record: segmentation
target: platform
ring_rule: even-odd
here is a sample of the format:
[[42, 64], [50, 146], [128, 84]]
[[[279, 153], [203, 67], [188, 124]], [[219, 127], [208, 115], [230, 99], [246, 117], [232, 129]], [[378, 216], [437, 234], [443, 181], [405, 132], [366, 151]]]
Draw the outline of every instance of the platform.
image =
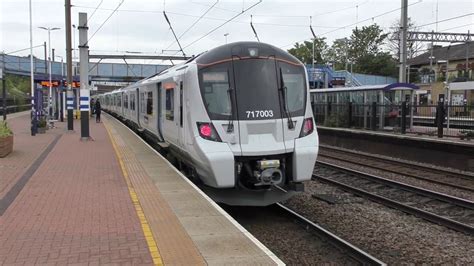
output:
[[160, 155], [152, 149], [131, 131], [112, 118], [104, 117], [104, 123], [96, 123], [91, 120], [90, 129], [93, 141], [80, 141], [79, 122], [75, 121], [76, 132], [67, 132], [65, 123], [56, 123], [57, 127], [35, 137], [30, 136], [29, 114], [9, 116], [8, 122], [14, 131], [14, 150], [9, 156], [0, 159], [0, 264], [90, 264], [194, 265], [249, 264], [268, 265], [283, 264], [279, 259], [189, 181]]

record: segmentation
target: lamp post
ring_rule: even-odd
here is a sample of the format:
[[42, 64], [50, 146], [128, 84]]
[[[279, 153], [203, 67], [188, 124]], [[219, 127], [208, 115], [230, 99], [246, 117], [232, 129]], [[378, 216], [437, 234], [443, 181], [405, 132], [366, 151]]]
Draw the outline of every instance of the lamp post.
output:
[[2, 99], [3, 99], [2, 103], [3, 109], [2, 107], [3, 117], [4, 122], [7, 118], [7, 114], [6, 97], [6, 84], [5, 79], [7, 78], [3, 76], [5, 71], [5, 53], [3, 50], [2, 55], [2, 68], [0, 68], [0, 78], [2, 81]]
[[48, 104], [49, 114], [48, 112], [49, 119], [51, 119], [52, 111], [52, 82], [51, 63], [52, 59], [51, 58], [51, 53], [52, 55], [51, 48], [50, 35], [51, 31], [57, 30], [61, 29], [57, 27], [49, 28], [51, 27], [38, 27], [41, 29], [47, 30], [48, 32], [48, 44], [49, 48], [48, 61], [49, 67], [48, 65], [49, 71], [48, 69], [49, 75], [49, 99]]
[[224, 34], [225, 38], [225, 42], [227, 45], [227, 37], [229, 34], [230, 33], [226, 33]]
[[34, 85], [34, 70], [33, 47], [33, 37], [32, 30], [33, 32], [32, 19], [32, 2], [33, 1], [29, 0], [29, 26], [30, 58], [30, 78], [31, 100], [31, 136], [35, 136], [37, 132], [37, 110], [36, 105], [35, 107], [37, 101], [36, 98], [36, 91]]
[[[72, 24], [73, 30], [73, 43], [72, 47], [73, 55], [73, 59], [76, 59], [75, 43], [75, 38], [76, 26], [75, 24]], [[75, 76], [75, 73], [74, 74]]]
[[[60, 122], [63, 122], [64, 116], [63, 118], [64, 113], [63, 104], [63, 91], [61, 88], [61, 90], [59, 93], [59, 99], [60, 103], [59, 110], [59, 116]], [[64, 82], [64, 61], [62, 56], [57, 55], [55, 56], [61, 59], [61, 86], [60, 86], [62, 89]]]

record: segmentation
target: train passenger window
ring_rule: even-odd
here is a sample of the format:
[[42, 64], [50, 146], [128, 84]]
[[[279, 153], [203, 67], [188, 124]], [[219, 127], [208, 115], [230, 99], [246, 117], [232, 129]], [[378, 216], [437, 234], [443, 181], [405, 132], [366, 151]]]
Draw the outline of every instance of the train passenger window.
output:
[[174, 120], [174, 88], [170, 88], [166, 89], [166, 119], [169, 120]]
[[145, 93], [140, 93], [140, 113], [145, 113]]
[[128, 95], [125, 95], [124, 98], [124, 108], [128, 109]]
[[120, 107], [121, 107], [121, 103], [122, 99], [121, 95], [118, 95], [117, 106]]
[[153, 113], [153, 92], [151, 91], [150, 90], [147, 94], [147, 113], [148, 115], [152, 115]]
[[130, 110], [135, 111], [135, 96], [136, 95], [132, 94], [130, 96]]
[[180, 112], [180, 126], [183, 127], [183, 81], [181, 81], [180, 84], [180, 100], [179, 104]]

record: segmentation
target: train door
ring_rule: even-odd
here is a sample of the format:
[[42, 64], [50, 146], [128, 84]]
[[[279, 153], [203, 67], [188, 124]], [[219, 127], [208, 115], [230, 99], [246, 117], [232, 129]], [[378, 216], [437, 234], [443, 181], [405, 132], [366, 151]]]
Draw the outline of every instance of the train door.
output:
[[142, 127], [140, 125], [140, 114], [139, 109], [138, 107], [140, 102], [139, 99], [139, 88], [136, 88], [135, 93], [135, 98], [134, 105], [137, 124], [138, 127]]
[[177, 83], [178, 85], [179, 83], [179, 97], [177, 97], [177, 103], [176, 110], [179, 116], [176, 122], [178, 130], [178, 144], [180, 148], [184, 149], [185, 141], [185, 134], [183, 122], [184, 116], [183, 110], [184, 112], [183, 103], [183, 97], [184, 91], [183, 86], [184, 74], [183, 76], [179, 76]]
[[179, 99], [179, 89], [176, 88], [176, 84], [173, 79], [168, 79], [163, 82], [161, 92], [161, 96], [163, 100], [164, 111], [163, 120], [162, 127], [163, 125], [163, 134], [164, 138], [175, 145], [178, 145], [178, 131], [179, 119], [178, 115], [176, 111], [177, 107], [177, 96]]
[[124, 102], [123, 103], [124, 97], [124, 93], [122, 92], [120, 92], [120, 101], [119, 99], [120, 103], [119, 114], [122, 116], [124, 116], [124, 106], [123, 108]]
[[285, 152], [283, 129], [283, 118], [280, 108], [278, 92], [277, 75], [275, 68], [275, 59], [239, 59], [234, 56], [232, 61], [234, 77], [234, 83], [236, 103], [238, 107], [235, 111], [239, 120], [238, 127], [235, 132], [239, 137], [242, 155], [246, 156], [259, 155], [263, 149], [277, 155]]
[[157, 124], [157, 131], [158, 135], [157, 136], [159, 140], [160, 141], [164, 141], [163, 136], [162, 130], [163, 128], [163, 115], [162, 108], [163, 108], [161, 92], [162, 88], [162, 83], [160, 82], [161, 83], [157, 83], [156, 92], [157, 97], [156, 102], [157, 102], [156, 106], [157, 114], [157, 118], [156, 122]]

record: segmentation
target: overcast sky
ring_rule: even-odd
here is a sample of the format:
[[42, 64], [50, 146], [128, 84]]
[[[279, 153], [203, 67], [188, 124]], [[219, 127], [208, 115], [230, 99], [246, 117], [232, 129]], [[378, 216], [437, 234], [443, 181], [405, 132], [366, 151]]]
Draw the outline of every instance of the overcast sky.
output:
[[[265, 0], [243, 13], [242, 12], [258, 2], [258, 0], [231, 1], [227, 0], [214, 1], [188, 0], [72, 0], [72, 24], [78, 24], [78, 12], [87, 12], [89, 19], [89, 43], [91, 54], [106, 54], [117, 53], [122, 54], [126, 51], [139, 52], [147, 54], [162, 54], [164, 49], [173, 50], [179, 49], [162, 13], [165, 10], [178, 37], [187, 31], [179, 40], [187, 55], [197, 54], [225, 43], [227, 34], [227, 42], [256, 40], [250, 25], [252, 15], [255, 28], [261, 41], [286, 49], [291, 48], [295, 42], [300, 42], [311, 37], [309, 16], [313, 16], [312, 23], [316, 35], [326, 37], [329, 44], [335, 39], [350, 36], [352, 28], [378, 23], [386, 32], [400, 17], [401, 0], [370, 0], [348, 1], [335, 0], [325, 1], [320, 0], [306, 1], [277, 1]], [[409, 0], [408, 14], [417, 25], [426, 25], [421, 29], [428, 31], [435, 30], [467, 33], [468, 29], [474, 34], [474, 0]], [[29, 0], [0, 0], [0, 50], [6, 53], [29, 47]], [[60, 27], [60, 30], [51, 32], [51, 46], [56, 49], [56, 55], [65, 56], [65, 17], [64, 0], [32, 0], [33, 20], [33, 46], [47, 41], [47, 32], [37, 27]], [[201, 39], [206, 34], [240, 13], [238, 17]], [[42, 48], [34, 48], [34, 55], [43, 58], [44, 53]], [[442, 22], [447, 19], [467, 14], [471, 15]], [[27, 55], [30, 51], [22, 51], [15, 55]], [[189, 27], [208, 11], [193, 27]], [[78, 42], [78, 32], [75, 36], [76, 47]], [[174, 54], [174, 51], [165, 51], [166, 54]], [[118, 12], [112, 11], [119, 6]], [[436, 25], [437, 16], [440, 22]]]

